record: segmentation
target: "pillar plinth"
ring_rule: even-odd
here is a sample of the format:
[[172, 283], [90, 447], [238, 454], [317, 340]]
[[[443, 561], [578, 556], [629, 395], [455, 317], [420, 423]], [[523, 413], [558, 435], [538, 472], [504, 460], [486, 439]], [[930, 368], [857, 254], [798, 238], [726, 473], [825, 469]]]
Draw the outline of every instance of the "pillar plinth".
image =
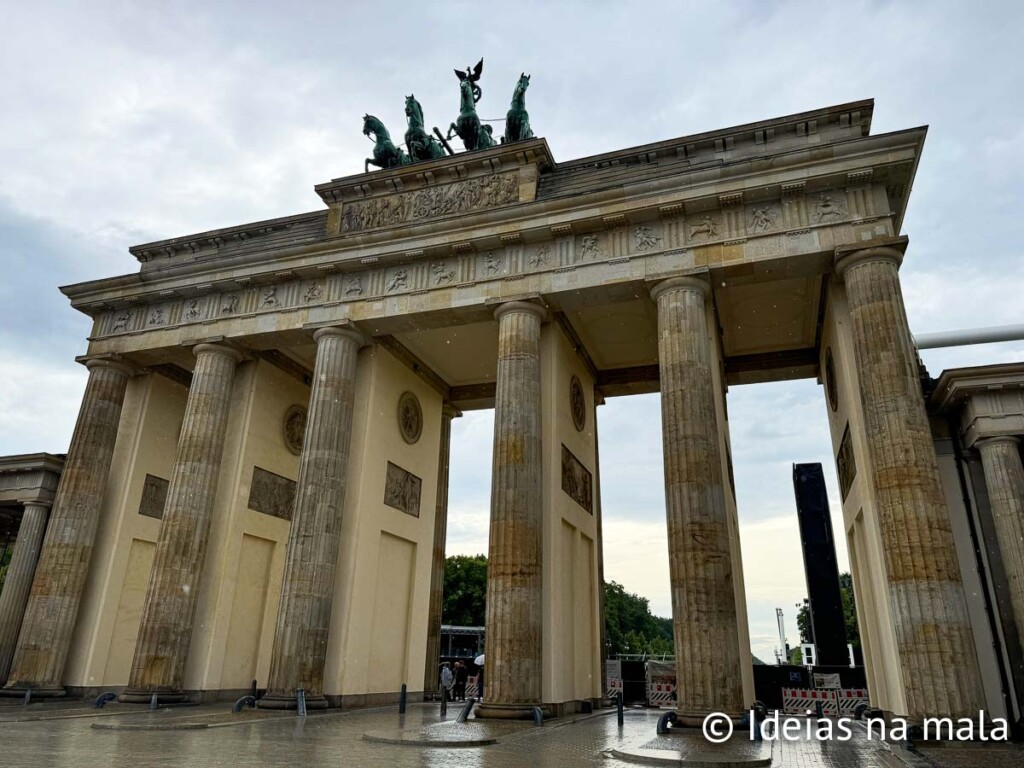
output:
[[354, 328], [324, 328], [316, 331], [317, 353], [286, 559], [267, 694], [258, 702], [261, 708], [296, 709], [296, 690], [302, 687], [308, 708], [326, 708], [328, 704], [323, 692], [323, 681], [349, 461], [358, 352], [366, 339]]
[[916, 351], [908, 325], [898, 275], [905, 239], [886, 245], [837, 253], [837, 271], [844, 281], [849, 306], [851, 334], [858, 371], [866, 440], [889, 587], [889, 595], [908, 712], [900, 713], [920, 722], [924, 717], [976, 717], [985, 706], [975, 648], [948, 511], [942, 487], [919, 378]]
[[981, 455], [983, 470], [1001, 557], [1006, 575], [1017, 629], [1019, 637], [1024, 638], [1024, 472], [1019, 451], [1019, 439], [1010, 435], [978, 440], [975, 444]]
[[495, 313], [499, 328], [486, 612], [487, 639], [483, 702], [477, 707], [477, 717], [506, 718], [528, 718], [541, 701], [542, 601], [542, 496], [540, 335], [546, 311], [538, 305], [524, 302], [510, 302], [499, 306]]
[[447, 521], [451, 425], [452, 419], [462, 414], [447, 403], [442, 409], [433, 545], [424, 683], [424, 692], [436, 692], [439, 680], [440, 650], [440, 641], [442, 621], [446, 534]]
[[704, 279], [686, 277], [670, 279], [656, 285], [650, 292], [658, 307], [658, 338], [669, 555], [677, 677], [677, 712], [685, 718], [699, 718], [713, 711], [739, 715], [743, 708], [742, 679], [728, 521], [712, 365], [712, 350], [706, 312], [710, 286]]
[[30, 592], [45, 532], [50, 506], [49, 502], [30, 501], [25, 503], [12, 555], [0, 597], [0, 686], [6, 681], [17, 642]]
[[111, 360], [96, 359], [88, 362], [89, 378], [56, 495], [50, 521], [46, 529], [6, 686], [0, 694], [20, 696], [30, 687], [33, 697], [64, 696], [62, 678], [94, 545], [100, 510], [115, 444], [130, 368]]
[[128, 686], [120, 698], [128, 702], [148, 702], [154, 693], [165, 702], [184, 701], [183, 685], [202, 573], [207, 550], [209, 529], [215, 498], [231, 401], [232, 384], [236, 367], [242, 356], [230, 347], [213, 344], [199, 344], [194, 349], [196, 360], [148, 586]]

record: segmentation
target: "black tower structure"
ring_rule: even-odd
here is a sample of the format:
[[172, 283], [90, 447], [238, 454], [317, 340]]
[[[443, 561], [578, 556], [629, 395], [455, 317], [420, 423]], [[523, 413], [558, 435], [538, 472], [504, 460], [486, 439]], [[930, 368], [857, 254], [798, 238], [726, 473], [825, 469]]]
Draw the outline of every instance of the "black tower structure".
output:
[[847, 666], [849, 662], [846, 633], [834, 539], [822, 467], [820, 463], [793, 464], [793, 478], [809, 600], [812, 638], [817, 652], [816, 664], [820, 666]]

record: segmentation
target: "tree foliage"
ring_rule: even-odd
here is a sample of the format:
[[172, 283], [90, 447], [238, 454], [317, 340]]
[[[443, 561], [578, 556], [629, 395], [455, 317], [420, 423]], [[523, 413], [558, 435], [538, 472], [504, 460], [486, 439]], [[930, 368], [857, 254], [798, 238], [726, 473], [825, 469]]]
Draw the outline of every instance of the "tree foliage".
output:
[[613, 581], [604, 584], [607, 652], [610, 656], [621, 653], [660, 655], [665, 654], [670, 655], [674, 652], [672, 619], [653, 616], [647, 599], [626, 591], [623, 586]]
[[467, 556], [459, 555], [446, 558], [444, 573], [444, 586], [442, 616], [442, 623], [460, 626], [483, 626], [485, 622], [487, 559], [486, 555]]
[[[839, 577], [840, 588], [847, 642], [853, 646], [856, 652], [860, 652], [861, 646], [852, 578], [851, 573], [841, 573]], [[799, 610], [797, 616], [797, 622], [802, 643], [811, 643], [811, 627], [809, 602], [805, 600]]]

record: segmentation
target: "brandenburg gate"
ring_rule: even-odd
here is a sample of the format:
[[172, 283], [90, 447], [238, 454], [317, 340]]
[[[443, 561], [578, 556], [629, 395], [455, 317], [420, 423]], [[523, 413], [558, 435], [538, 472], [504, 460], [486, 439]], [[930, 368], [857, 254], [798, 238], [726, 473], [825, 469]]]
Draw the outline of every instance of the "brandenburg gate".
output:
[[61, 289], [94, 322], [83, 357], [89, 380], [34, 572], [4, 619], [21, 625], [8, 645], [5, 694], [42, 697], [116, 690], [124, 701], [229, 698], [259, 682], [263, 707], [294, 708], [299, 688], [312, 708], [390, 703], [404, 682], [414, 694], [436, 683], [451, 421], [468, 409], [495, 408], [487, 602], [486, 688], [479, 717], [523, 717], [538, 705], [556, 716], [602, 699], [602, 553], [601, 520], [596, 409], [607, 397], [660, 391], [679, 714], [740, 713], [754, 698], [726, 399], [729, 385], [818, 377], [838, 462], [873, 705], [901, 715], [976, 715], [984, 706], [977, 656], [900, 286], [900, 264], [914, 250], [900, 230], [927, 129], [871, 135], [872, 101], [861, 101], [562, 162], [527, 129], [501, 143], [477, 133], [470, 151], [389, 162], [382, 150], [369, 160], [385, 168], [316, 185], [321, 205], [311, 212], [135, 246], [139, 271]]

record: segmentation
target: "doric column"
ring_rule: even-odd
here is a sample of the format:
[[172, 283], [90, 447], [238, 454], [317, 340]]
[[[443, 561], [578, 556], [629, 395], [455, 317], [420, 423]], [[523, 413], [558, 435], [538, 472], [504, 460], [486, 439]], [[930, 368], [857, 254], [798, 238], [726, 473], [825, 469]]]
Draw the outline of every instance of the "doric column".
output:
[[358, 351], [366, 343], [362, 334], [352, 327], [333, 327], [316, 330], [317, 353], [294, 507], [289, 536], [267, 695], [259, 701], [260, 708], [295, 709], [297, 688], [303, 688], [308, 708], [326, 708], [328, 703], [323, 694], [323, 679], [334, 592], [335, 574], [347, 480]]
[[712, 368], [712, 347], [705, 309], [711, 286], [703, 279], [682, 276], [659, 283], [650, 292], [658, 307], [658, 338], [669, 555], [677, 677], [677, 713], [685, 718], [697, 718], [714, 711], [738, 715], [743, 707], [741, 666], [727, 512]]
[[130, 368], [110, 360], [95, 359], [87, 362], [89, 377], [76, 425], [60, 480], [51, 517], [43, 542], [6, 687], [2, 693], [19, 696], [29, 687], [35, 696], [64, 696], [62, 678], [89, 566], [120, 419]]
[[44, 536], [51, 502], [29, 501], [25, 502], [12, 556], [0, 596], [0, 686], [6, 681], [20, 630]]
[[154, 692], [164, 701], [183, 700], [184, 672], [190, 646], [201, 577], [206, 555], [210, 522], [215, 499], [231, 402], [232, 384], [236, 367], [242, 356], [232, 348], [217, 344], [199, 344], [194, 349], [196, 360], [145, 599], [128, 687], [121, 696], [122, 701], [147, 702]]
[[459, 411], [446, 403], [442, 409], [433, 546], [424, 685], [424, 692], [436, 692], [439, 677], [440, 641], [442, 618], [448, 495], [451, 427], [452, 419], [461, 415]]
[[486, 655], [484, 701], [477, 709], [477, 717], [526, 718], [541, 700], [542, 600], [542, 499], [540, 334], [546, 311], [539, 305], [523, 302], [511, 302], [500, 305], [495, 313], [499, 328], [486, 610]]
[[977, 717], [985, 705], [976, 655], [948, 511], [941, 483], [918, 372], [916, 351], [907, 321], [898, 274], [905, 237], [877, 247], [837, 250], [837, 270], [845, 284], [851, 321], [850, 328], [858, 374], [866, 438], [886, 566], [890, 601], [908, 711], [900, 714], [919, 721], [927, 716]]
[[1024, 641], [1024, 472], [1019, 451], [1019, 439], [1011, 436], [1001, 436], [978, 440], [974, 446], [979, 450], [1000, 552], [1007, 578], [1015, 621], [1019, 637]]

